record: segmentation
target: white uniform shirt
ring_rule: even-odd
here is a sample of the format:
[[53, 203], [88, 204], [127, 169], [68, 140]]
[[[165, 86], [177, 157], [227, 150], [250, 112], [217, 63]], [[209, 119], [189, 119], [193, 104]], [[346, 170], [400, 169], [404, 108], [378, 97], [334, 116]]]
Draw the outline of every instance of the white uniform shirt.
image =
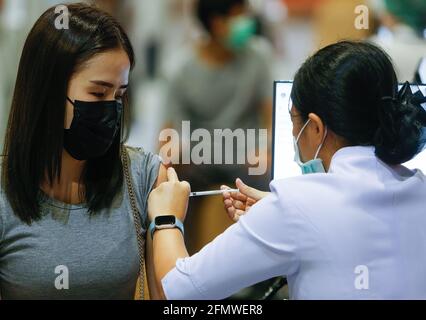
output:
[[245, 287], [276, 276], [285, 275], [288, 279], [291, 299], [426, 299], [426, 186], [425, 177], [421, 171], [412, 171], [402, 166], [389, 167], [375, 157], [373, 147], [347, 147], [334, 154], [328, 174], [312, 174], [271, 182], [272, 194], [258, 203], [239, 221], [192, 257], [178, 260], [175, 268], [166, 275], [162, 281], [165, 294], [168, 299], [223, 299]]

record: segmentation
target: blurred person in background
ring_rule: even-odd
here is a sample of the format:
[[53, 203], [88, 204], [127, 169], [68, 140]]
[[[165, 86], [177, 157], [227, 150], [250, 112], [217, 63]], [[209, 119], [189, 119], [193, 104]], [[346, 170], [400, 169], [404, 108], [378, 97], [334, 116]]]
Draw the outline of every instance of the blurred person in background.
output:
[[426, 41], [425, 37], [426, 23], [426, 0], [373, 0], [372, 4], [376, 11], [381, 24], [377, 34], [371, 39], [377, 44], [384, 48], [391, 57], [394, 62], [399, 82], [409, 81], [413, 80], [421, 58], [426, 57]]
[[[248, 129], [271, 128], [273, 83], [269, 65], [271, 49], [265, 40], [256, 36], [256, 21], [246, 0], [200, 0], [195, 3], [195, 11], [198, 19], [205, 32], [205, 36], [197, 42], [191, 53], [173, 77], [170, 84], [166, 106], [168, 121], [166, 126], [181, 131], [182, 121], [190, 121], [191, 131], [201, 128], [207, 129], [213, 136], [213, 129]], [[183, 179], [190, 181], [193, 191], [219, 188], [224, 183], [233, 183], [238, 176], [255, 185], [267, 187], [270, 179], [270, 172], [266, 173], [262, 176], [248, 176], [248, 165], [183, 164], [176, 168]], [[220, 197], [192, 199], [187, 222], [187, 243], [191, 252], [195, 252], [230, 225], [228, 221], [216, 213], [217, 208], [222, 206]], [[236, 138], [234, 144], [234, 164], [238, 153], [246, 152], [235, 147]]]
[[[256, 26], [254, 19], [250, 15], [249, 7], [245, 0], [199, 0], [196, 4], [196, 13], [199, 20], [206, 33], [205, 39], [199, 41], [192, 52], [173, 77], [170, 84], [166, 106], [169, 120], [166, 127], [180, 129], [183, 121], [190, 121], [192, 131], [202, 127], [208, 130], [229, 128], [233, 130], [239, 128], [268, 128], [271, 115], [272, 79], [269, 70], [266, 53], [259, 48], [264, 47], [262, 40], [255, 38]], [[190, 180], [194, 190], [205, 188], [227, 181], [233, 181], [238, 175], [237, 171], [246, 176], [247, 166], [219, 165], [188, 165], [181, 168], [180, 172]]]

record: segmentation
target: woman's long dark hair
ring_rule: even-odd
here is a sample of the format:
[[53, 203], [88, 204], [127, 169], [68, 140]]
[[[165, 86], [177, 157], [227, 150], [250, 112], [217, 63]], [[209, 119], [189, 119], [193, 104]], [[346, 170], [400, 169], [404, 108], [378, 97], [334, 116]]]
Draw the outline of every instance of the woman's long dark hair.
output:
[[[21, 57], [4, 146], [4, 155], [1, 182], [9, 202], [15, 213], [21, 220], [29, 224], [41, 218], [39, 198], [40, 186], [47, 179], [51, 183], [60, 177], [63, 146], [64, 124], [66, 100], [70, 78], [86, 62], [97, 54], [121, 47], [128, 55], [133, 68], [134, 62], [134, 53], [128, 37], [117, 21], [106, 13], [86, 4], [67, 4], [69, 15], [69, 29], [59, 29], [55, 28], [55, 21], [58, 17], [54, 7], [47, 10], [37, 21], [28, 36]], [[128, 109], [125, 103], [122, 127], [122, 134], [117, 137], [109, 151], [103, 157], [87, 161], [82, 177], [85, 192], [84, 196], [91, 214], [110, 206], [115, 196], [121, 189], [123, 182], [123, 170], [120, 158], [120, 148], [127, 135]]]
[[377, 157], [387, 164], [394, 165], [403, 163], [410, 160], [419, 152], [424, 143], [422, 135], [423, 129], [426, 124], [425, 112], [420, 105], [410, 100], [399, 99], [397, 77], [391, 60], [383, 50], [372, 44], [365, 42], [342, 41], [328, 46], [320, 50], [306, 61], [296, 74], [291, 96], [294, 106], [306, 121], [310, 112], [317, 114], [332, 131], [347, 141], [351, 145], [374, 146]]

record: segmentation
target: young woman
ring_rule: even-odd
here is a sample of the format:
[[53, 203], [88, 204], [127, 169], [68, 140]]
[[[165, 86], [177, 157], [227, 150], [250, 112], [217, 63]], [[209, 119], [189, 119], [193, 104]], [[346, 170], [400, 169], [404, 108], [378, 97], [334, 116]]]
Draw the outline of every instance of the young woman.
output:
[[293, 107], [291, 111], [297, 159], [304, 172], [311, 174], [271, 182], [271, 194], [258, 192], [239, 183], [242, 194], [225, 194], [225, 205], [231, 217], [240, 220], [193, 257], [189, 257], [179, 228], [156, 228], [168, 219], [163, 214], [174, 214], [176, 221], [184, 219], [189, 190], [188, 184], [179, 181], [173, 169], [169, 169], [169, 182], [162, 184], [150, 194], [148, 211], [152, 224], [155, 266], [159, 285], [167, 299], [222, 299], [249, 285], [277, 276], [287, 275], [291, 299], [426, 299], [426, 291], [426, 178], [420, 170], [410, 170], [402, 165], [421, 151], [426, 141], [426, 112], [421, 106], [426, 100], [422, 95], [413, 95], [407, 83], [399, 93], [394, 69], [388, 56], [379, 48], [367, 43], [341, 42], [322, 49], [306, 61], [295, 77], [292, 95]]
[[[148, 196], [154, 186], [163, 180], [165, 169], [157, 156], [138, 149], [126, 148], [122, 145], [128, 131], [126, 120], [128, 115], [126, 100], [130, 69], [134, 66], [134, 54], [128, 38], [122, 28], [111, 16], [88, 5], [74, 4], [69, 6], [69, 29], [55, 29], [55, 8], [48, 9], [38, 20], [28, 36], [22, 54], [9, 121], [1, 170], [0, 219], [0, 291], [3, 299], [133, 299], [140, 265], [136, 230], [132, 212], [132, 203], [124, 176], [123, 155], [128, 157], [130, 176], [142, 225], [146, 220], [146, 205]], [[151, 242], [147, 240], [146, 263], [151, 296], [156, 297], [151, 254]]]

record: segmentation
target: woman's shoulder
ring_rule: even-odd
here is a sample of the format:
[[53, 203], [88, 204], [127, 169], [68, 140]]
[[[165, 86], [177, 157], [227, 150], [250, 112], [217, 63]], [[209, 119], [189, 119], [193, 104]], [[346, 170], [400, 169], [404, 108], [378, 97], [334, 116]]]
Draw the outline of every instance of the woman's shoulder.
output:
[[160, 156], [151, 152], [146, 151], [142, 148], [137, 147], [125, 146], [130, 160], [130, 170], [132, 174], [134, 180], [137, 185], [138, 189], [142, 190], [143, 198], [146, 198], [154, 186], [158, 178], [159, 173], [162, 162]]
[[4, 156], [0, 155], [0, 213], [2, 213], [2, 212], [7, 205], [8, 207], [8, 200], [6, 195], [6, 191], [4, 187], [3, 176], [3, 170], [4, 164], [3, 162], [5, 158]]
[[2, 174], [3, 162], [4, 158], [1, 154], [0, 156], [0, 241], [3, 239], [5, 227], [6, 219], [6, 213], [10, 211], [8, 210], [7, 209], [7, 205], [8, 203], [5, 191], [3, 187], [2, 178], [1, 180]]
[[4, 191], [5, 193], [3, 186], [3, 181], [2, 177], [3, 173], [3, 163], [5, 158], [4, 156], [0, 154], [0, 193], [1, 199], [4, 195]]
[[139, 147], [125, 146], [126, 149], [132, 164], [132, 170], [137, 168], [138, 167], [141, 169], [149, 169], [152, 167], [159, 167], [161, 164], [161, 160], [160, 156], [151, 152], [145, 151], [143, 148]]

